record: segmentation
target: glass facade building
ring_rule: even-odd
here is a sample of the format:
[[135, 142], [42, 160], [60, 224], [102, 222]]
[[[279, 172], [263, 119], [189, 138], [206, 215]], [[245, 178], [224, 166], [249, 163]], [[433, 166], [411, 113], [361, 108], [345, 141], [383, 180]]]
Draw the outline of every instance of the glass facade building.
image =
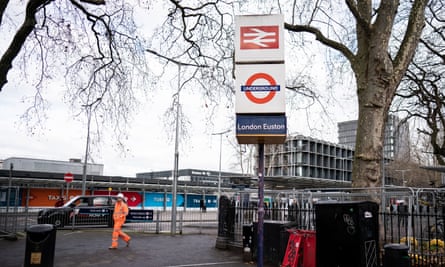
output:
[[[409, 157], [410, 145], [409, 132], [409, 128], [406, 123], [402, 123], [397, 117], [389, 114], [385, 129], [384, 152], [385, 159], [393, 160], [398, 159], [405, 158]], [[338, 122], [338, 136], [339, 144], [355, 148], [355, 142], [357, 130], [357, 120], [350, 121]]]

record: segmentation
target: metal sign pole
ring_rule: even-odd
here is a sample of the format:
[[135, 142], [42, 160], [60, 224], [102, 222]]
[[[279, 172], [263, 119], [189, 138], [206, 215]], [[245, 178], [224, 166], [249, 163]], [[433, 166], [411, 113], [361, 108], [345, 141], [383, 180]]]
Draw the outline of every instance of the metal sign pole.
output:
[[258, 175], [258, 224], [257, 229], [258, 239], [257, 237], [258, 242], [257, 246], [258, 248], [257, 267], [263, 267], [263, 234], [264, 226], [263, 228], [264, 220], [264, 211], [265, 213], [264, 206], [264, 144], [259, 144], [259, 149], [258, 156], [259, 154]]
[[66, 182], [66, 201], [69, 201], [70, 200], [69, 195], [69, 187], [70, 183]]
[[11, 193], [12, 181], [13, 167], [14, 169], [13, 163], [10, 163], [9, 177], [8, 182], [8, 186], [6, 200], [6, 209], [5, 224], [7, 230], [8, 228], [8, 219], [10, 203]]
[[[286, 141], [287, 127], [285, 100], [285, 84], [284, 27], [284, 17], [281, 13], [276, 15], [235, 16], [235, 71], [236, 103], [235, 107], [236, 119], [236, 136], [239, 144], [258, 144], [258, 189], [257, 262], [257, 266], [263, 267], [263, 240], [265, 207], [264, 198], [264, 154], [265, 144], [282, 144]], [[260, 95], [257, 91], [262, 91]]]

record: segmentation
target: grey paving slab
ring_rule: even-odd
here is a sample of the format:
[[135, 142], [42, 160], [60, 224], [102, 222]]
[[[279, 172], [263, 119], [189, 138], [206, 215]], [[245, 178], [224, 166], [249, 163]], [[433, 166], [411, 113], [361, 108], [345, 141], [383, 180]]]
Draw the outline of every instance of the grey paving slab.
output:
[[[215, 248], [216, 234], [208, 231], [203, 234], [186, 234], [173, 236], [168, 234], [146, 234], [138, 232], [129, 232], [132, 238], [130, 247], [125, 247], [124, 242], [120, 241], [120, 247], [116, 250], [109, 250], [111, 239], [111, 229], [102, 229], [70, 230], [58, 230], [56, 234], [56, 242], [54, 252], [54, 266], [73, 267], [100, 266], [120, 266], [131, 267], [135, 266], [172, 267], [205, 266], [219, 266], [224, 267], [231, 266], [236, 267], [241, 266], [245, 267], [256, 266], [256, 263], [243, 261], [242, 254], [239, 250], [223, 250]], [[26, 250], [26, 233], [16, 241], [11, 241], [4, 239], [0, 240], [0, 265], [5, 267], [24, 266], [24, 262]]]

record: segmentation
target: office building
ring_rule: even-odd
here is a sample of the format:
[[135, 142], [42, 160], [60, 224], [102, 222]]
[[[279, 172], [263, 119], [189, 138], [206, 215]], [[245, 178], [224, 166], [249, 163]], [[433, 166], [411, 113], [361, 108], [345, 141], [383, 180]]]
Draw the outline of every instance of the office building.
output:
[[[397, 117], [393, 115], [389, 115], [385, 129], [384, 149], [384, 153], [385, 159], [391, 160], [409, 158], [410, 146], [409, 132], [409, 128], [407, 123], [402, 123]], [[347, 146], [355, 149], [356, 136], [357, 130], [357, 120], [353, 120], [351, 121], [338, 122], [338, 136], [339, 144]]]

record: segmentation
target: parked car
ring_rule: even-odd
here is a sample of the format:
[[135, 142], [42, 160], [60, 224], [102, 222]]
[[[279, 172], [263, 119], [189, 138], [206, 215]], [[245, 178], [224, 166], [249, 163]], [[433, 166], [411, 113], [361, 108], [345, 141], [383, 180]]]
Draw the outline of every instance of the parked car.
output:
[[117, 199], [117, 196], [97, 195], [88, 195], [84, 196], [77, 196], [73, 198], [61, 207], [43, 209], [39, 211], [37, 221], [40, 224], [52, 224], [57, 228], [63, 227], [66, 225], [105, 225], [111, 227], [113, 226], [113, 221], [112, 216], [114, 208], [114, 205]]

